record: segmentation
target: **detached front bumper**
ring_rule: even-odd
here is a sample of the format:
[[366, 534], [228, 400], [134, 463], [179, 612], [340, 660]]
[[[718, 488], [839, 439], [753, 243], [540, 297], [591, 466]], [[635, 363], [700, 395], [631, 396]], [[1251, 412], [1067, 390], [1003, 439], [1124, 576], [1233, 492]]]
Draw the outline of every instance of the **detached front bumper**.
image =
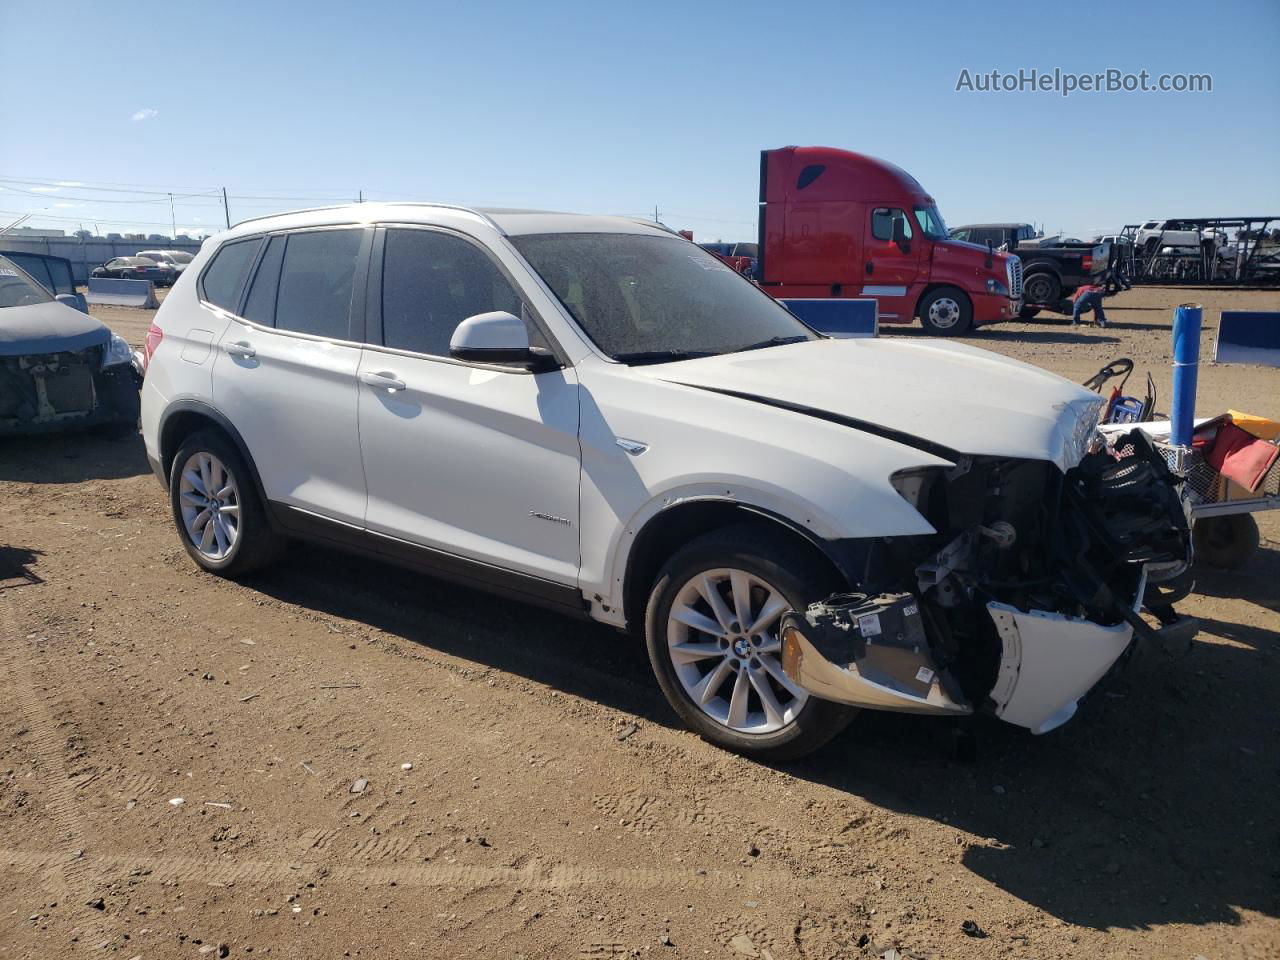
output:
[[[1046, 464], [988, 461], [909, 489], [916, 503], [930, 502], [935, 518], [974, 515], [978, 525], [950, 526], [942, 537], [923, 541], [920, 550], [899, 541], [878, 545], [879, 563], [866, 566], [881, 586], [836, 596], [784, 617], [781, 628], [783, 670], [793, 682], [817, 697], [866, 708], [939, 715], [963, 715], [982, 710], [1040, 735], [1073, 717], [1080, 701], [1137, 640], [1163, 652], [1185, 652], [1198, 624], [1173, 612], [1169, 573], [1187, 567], [1190, 547], [1184, 505], [1163, 459], [1135, 431], [1117, 441], [1117, 449], [1093, 451], [1063, 475]], [[1164, 625], [1156, 629], [1139, 615], [1144, 605]]]

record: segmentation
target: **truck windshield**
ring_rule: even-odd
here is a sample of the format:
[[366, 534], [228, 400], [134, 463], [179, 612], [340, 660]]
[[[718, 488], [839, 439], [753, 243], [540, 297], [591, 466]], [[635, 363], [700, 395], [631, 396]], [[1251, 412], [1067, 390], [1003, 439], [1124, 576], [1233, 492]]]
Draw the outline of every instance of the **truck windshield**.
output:
[[948, 235], [947, 228], [935, 204], [927, 206], [917, 206], [913, 207], [916, 218], [923, 233], [932, 239], [945, 239]]
[[747, 280], [695, 244], [673, 237], [635, 234], [559, 233], [510, 237], [516, 247], [596, 345], [609, 356], [627, 363], [651, 363], [734, 352], [801, 340], [818, 339], [818, 335]]

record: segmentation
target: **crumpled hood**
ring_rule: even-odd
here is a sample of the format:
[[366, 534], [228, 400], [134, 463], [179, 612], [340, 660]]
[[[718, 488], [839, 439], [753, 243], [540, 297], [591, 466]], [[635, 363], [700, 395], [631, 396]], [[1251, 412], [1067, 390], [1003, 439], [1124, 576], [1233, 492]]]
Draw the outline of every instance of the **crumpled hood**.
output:
[[109, 329], [95, 318], [56, 301], [0, 309], [0, 356], [15, 356], [80, 350], [106, 343], [111, 335]]
[[924, 440], [964, 454], [1048, 460], [1064, 471], [1076, 465], [1095, 423], [1103, 399], [1080, 386], [1037, 367], [969, 346], [950, 342], [877, 339], [826, 339], [634, 369], [657, 379], [818, 411]]

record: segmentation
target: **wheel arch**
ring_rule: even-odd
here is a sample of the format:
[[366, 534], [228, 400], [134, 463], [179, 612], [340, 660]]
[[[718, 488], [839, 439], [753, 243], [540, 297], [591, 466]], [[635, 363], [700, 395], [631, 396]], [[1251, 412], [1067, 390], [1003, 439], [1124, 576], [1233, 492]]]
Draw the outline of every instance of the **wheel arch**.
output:
[[233, 443], [248, 467], [255, 490], [261, 502], [267, 506], [267, 512], [274, 522], [256, 464], [243, 438], [228, 418], [215, 408], [201, 401], [188, 399], [173, 402], [162, 414], [158, 431], [158, 448], [160, 463], [167, 484], [172, 468], [173, 460], [184, 439], [200, 429], [211, 429], [220, 433]]
[[771, 510], [735, 500], [705, 497], [678, 502], [659, 511], [647, 520], [636, 533], [627, 552], [622, 589], [623, 614], [628, 630], [643, 630], [644, 614], [650, 591], [660, 569], [675, 551], [685, 544], [709, 532], [738, 524], [754, 522], [803, 546], [829, 568], [835, 578], [848, 582], [854, 577], [849, 563], [832, 542], [823, 539], [800, 524]]

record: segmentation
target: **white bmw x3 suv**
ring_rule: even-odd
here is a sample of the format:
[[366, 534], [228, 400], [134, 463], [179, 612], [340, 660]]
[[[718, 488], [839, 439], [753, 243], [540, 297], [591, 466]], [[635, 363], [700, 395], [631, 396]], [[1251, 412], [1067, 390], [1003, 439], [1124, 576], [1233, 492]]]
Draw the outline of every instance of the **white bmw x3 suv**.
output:
[[288, 539], [319, 540], [644, 634], [660, 688], [691, 728], [727, 748], [778, 760], [826, 743], [860, 706], [952, 716], [987, 711], [1039, 733], [1060, 724], [1148, 625], [1139, 617], [1148, 566], [1169, 572], [1187, 561], [1186, 521], [1165, 465], [1135, 434], [1119, 455], [1092, 451], [1100, 398], [1050, 373], [960, 344], [824, 338], [710, 254], [657, 225], [620, 218], [418, 204], [361, 204], [251, 220], [208, 241], [162, 305], [148, 337], [142, 416], [147, 455], [170, 496], [177, 533], [197, 565], [224, 576], [241, 576], [274, 559]]

